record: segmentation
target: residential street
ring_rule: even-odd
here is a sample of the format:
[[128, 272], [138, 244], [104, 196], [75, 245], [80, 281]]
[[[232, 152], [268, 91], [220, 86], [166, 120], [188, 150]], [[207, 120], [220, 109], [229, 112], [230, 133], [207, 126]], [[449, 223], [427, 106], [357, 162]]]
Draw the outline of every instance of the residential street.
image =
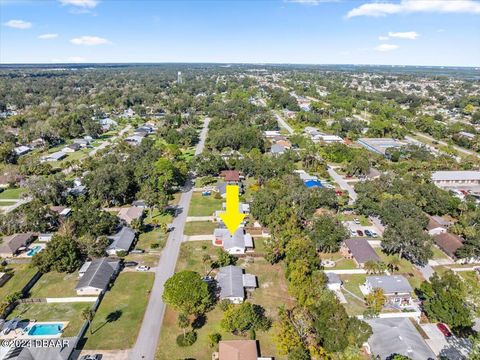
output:
[[[464, 154], [465, 155], [469, 155], [477, 157], [480, 157], [480, 155], [473, 151], [468, 150], [455, 145], [452, 145], [453, 148], [457, 151]], [[439, 142], [437, 143], [444, 146], [448, 146], [450, 145], [445, 142], [440, 140], [437, 140], [430, 136], [419, 132], [418, 132], [414, 134], [416, 135], [429, 140]]]
[[349, 195], [350, 199], [349, 204], [353, 204], [356, 200], [357, 198], [357, 194], [352, 186], [347, 183], [330, 165], [327, 170], [329, 174], [340, 187], [343, 190], [347, 191]]
[[[158, 265], [156, 269], [154, 285], [151, 292], [149, 301], [137, 339], [136, 343], [131, 353], [129, 358], [133, 360], [147, 359], [152, 360], [154, 359], [163, 320], [165, 309], [165, 305], [162, 300], [163, 291], [166, 280], [173, 276], [183, 237], [184, 227], [186, 220], [193, 191], [192, 183], [189, 180], [182, 194], [178, 205], [179, 213], [173, 220], [171, 225], [173, 229], [169, 234], [165, 248], [164, 248]], [[200, 154], [203, 150], [208, 130], [208, 126], [210, 119], [206, 117], [200, 136], [200, 140], [196, 147], [195, 154]]]
[[289, 134], [293, 134], [294, 132], [294, 131], [287, 123], [282, 117], [275, 112], [273, 112], [274, 116], [278, 119], [277, 120], [281, 127], [285, 128], [289, 133]]

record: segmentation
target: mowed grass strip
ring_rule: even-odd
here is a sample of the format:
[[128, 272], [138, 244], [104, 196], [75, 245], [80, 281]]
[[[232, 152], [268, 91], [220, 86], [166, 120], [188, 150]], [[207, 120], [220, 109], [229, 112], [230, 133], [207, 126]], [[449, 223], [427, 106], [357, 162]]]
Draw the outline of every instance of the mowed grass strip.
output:
[[37, 269], [33, 267], [30, 267], [30, 264], [22, 263], [24, 264], [8, 264], [7, 269], [12, 271], [12, 276], [0, 289], [0, 299], [2, 299], [6, 296], [15, 292], [23, 290], [23, 288], [37, 272]]
[[70, 274], [52, 271], [42, 275], [30, 291], [29, 297], [34, 298], [50, 298], [73, 297], [77, 296], [75, 289], [75, 287], [78, 281], [78, 274], [77, 272]]
[[212, 216], [215, 210], [221, 210], [222, 204], [225, 200], [220, 198], [220, 199], [215, 198], [213, 194], [210, 196], [204, 196], [199, 192], [193, 192], [192, 199], [190, 205], [188, 216]]
[[200, 222], [188, 222], [185, 224], [184, 231], [184, 235], [212, 235], [214, 231], [214, 229], [218, 227], [218, 225], [217, 224], [210, 221], [204, 221]]
[[97, 349], [109, 350], [120, 349], [129, 349], [134, 345], [141, 325], [154, 279], [154, 273], [148, 273], [126, 272], [120, 274], [115, 281], [112, 287], [105, 295], [96, 313], [90, 329], [85, 334], [86, 342], [84, 349], [92, 350]]

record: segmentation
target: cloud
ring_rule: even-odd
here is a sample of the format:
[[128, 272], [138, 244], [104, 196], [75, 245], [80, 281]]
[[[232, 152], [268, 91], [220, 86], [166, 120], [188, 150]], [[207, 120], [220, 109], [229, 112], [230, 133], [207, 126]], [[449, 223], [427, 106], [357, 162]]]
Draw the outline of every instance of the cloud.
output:
[[59, 35], [55, 33], [46, 33], [48, 34], [43, 34], [38, 36], [39, 39], [45, 40], [57, 38]]
[[480, 2], [469, 0], [403, 0], [399, 3], [367, 3], [360, 6], [349, 11], [346, 16], [348, 18], [359, 16], [367, 16], [378, 17], [395, 14], [408, 13], [457, 13], [480, 14]]
[[111, 42], [107, 39], [95, 36], [83, 36], [75, 38], [74, 38], [70, 40], [71, 43], [77, 45], [82, 45], [93, 46], [98, 45], [111, 44]]
[[416, 32], [414, 31], [411, 31], [407, 32], [389, 32], [388, 35], [390, 38], [394, 38], [407, 39], [414, 40], [420, 35]]
[[395, 50], [399, 48], [399, 46], [394, 44], [381, 44], [375, 48], [376, 51], [383, 52], [387, 52]]
[[12, 28], [21, 29], [28, 29], [32, 27], [32, 23], [27, 21], [19, 20], [9, 20], [8, 22], [4, 23], [4, 25]]
[[389, 37], [387, 36], [380, 36], [377, 38], [381, 41], [385, 41], [389, 39]]
[[83, 8], [94, 8], [98, 5], [99, 1], [97, 0], [59, 0], [59, 2], [63, 5], [68, 5], [75, 6]]
[[284, 2], [289, 3], [296, 3], [304, 5], [314, 6], [318, 5], [322, 3], [334, 2], [338, 2], [340, 0], [284, 0]]
[[68, 62], [77, 63], [86, 62], [86, 58], [77, 56], [70, 56], [72, 57], [68, 57], [67, 60]]

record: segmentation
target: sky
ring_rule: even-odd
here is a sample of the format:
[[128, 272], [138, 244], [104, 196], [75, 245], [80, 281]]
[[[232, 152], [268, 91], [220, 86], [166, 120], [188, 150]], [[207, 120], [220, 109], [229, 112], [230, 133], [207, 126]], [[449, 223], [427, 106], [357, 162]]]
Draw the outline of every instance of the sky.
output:
[[387, 0], [381, 1], [363, 0], [248, 0], [187, 1], [67, 0], [0, 0], [0, 63], [66, 63], [191, 62], [242, 63], [347, 64], [423, 65], [428, 66], [480, 66], [480, 0]]

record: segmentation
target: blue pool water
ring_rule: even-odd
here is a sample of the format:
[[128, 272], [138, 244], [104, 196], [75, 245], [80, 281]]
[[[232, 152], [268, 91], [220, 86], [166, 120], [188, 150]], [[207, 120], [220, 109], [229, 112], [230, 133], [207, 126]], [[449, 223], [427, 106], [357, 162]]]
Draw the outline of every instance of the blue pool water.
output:
[[56, 323], [52, 324], [36, 324], [32, 326], [28, 332], [28, 335], [32, 336], [41, 335], [57, 335], [61, 332], [63, 328], [63, 324], [59, 323]]
[[42, 247], [40, 246], [36, 246], [32, 248], [27, 252], [27, 256], [33, 256], [42, 250]]

